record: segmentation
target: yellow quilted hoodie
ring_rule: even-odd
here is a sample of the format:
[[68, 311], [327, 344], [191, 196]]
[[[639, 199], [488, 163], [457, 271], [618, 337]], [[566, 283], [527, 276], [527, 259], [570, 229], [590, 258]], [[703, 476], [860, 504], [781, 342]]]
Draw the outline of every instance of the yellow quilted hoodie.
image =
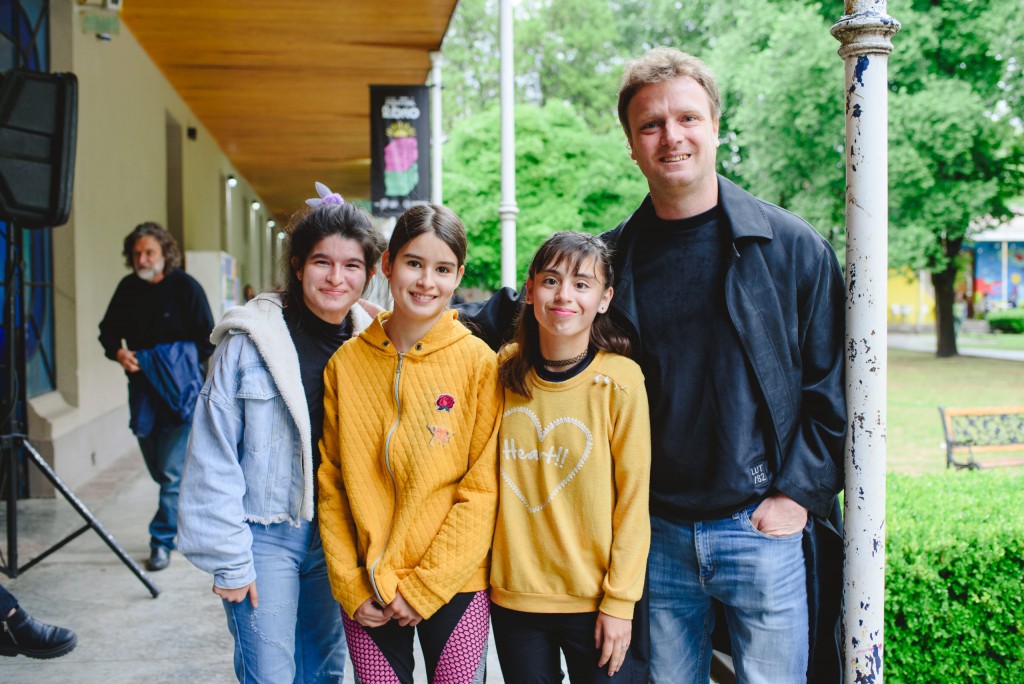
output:
[[497, 508], [497, 439], [502, 403], [495, 353], [457, 321], [457, 313], [449, 310], [417, 344], [403, 354], [397, 353], [381, 324], [391, 315], [384, 311], [368, 328], [339, 348], [325, 369], [325, 415], [319, 473], [319, 522], [334, 596], [349, 616], [369, 597], [386, 606], [400, 589], [405, 600], [425, 619], [459, 593], [487, 589], [489, 556]]

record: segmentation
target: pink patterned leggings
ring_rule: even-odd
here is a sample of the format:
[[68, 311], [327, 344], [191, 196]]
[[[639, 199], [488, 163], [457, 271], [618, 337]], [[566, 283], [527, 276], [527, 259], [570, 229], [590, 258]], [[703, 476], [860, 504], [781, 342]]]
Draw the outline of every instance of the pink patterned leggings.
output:
[[457, 594], [433, 615], [415, 627], [402, 627], [395, 621], [378, 628], [366, 628], [343, 615], [345, 633], [357, 680], [361, 684], [412, 684], [414, 667], [413, 644], [414, 632], [418, 636], [425, 660], [429, 681], [433, 684], [475, 684], [484, 682], [490, 606], [488, 591]]

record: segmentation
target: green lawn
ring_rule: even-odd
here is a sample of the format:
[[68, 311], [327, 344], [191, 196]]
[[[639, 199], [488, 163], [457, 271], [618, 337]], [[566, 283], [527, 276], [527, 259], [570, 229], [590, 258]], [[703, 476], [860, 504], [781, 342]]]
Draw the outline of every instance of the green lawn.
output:
[[[912, 474], [936, 472], [945, 469], [945, 450], [941, 445], [944, 440], [938, 409], [939, 405], [955, 407], [1024, 405], [1024, 362], [999, 360], [963, 356], [941, 359], [930, 353], [889, 350], [888, 362], [887, 433], [887, 470]], [[986, 338], [1024, 338], [1020, 336], [990, 336]]]

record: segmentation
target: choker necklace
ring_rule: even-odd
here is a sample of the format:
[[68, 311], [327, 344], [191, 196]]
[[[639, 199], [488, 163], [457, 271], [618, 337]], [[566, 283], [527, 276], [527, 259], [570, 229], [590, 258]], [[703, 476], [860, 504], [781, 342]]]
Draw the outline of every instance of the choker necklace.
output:
[[567, 359], [557, 360], [551, 360], [541, 357], [542, 365], [551, 367], [562, 368], [575, 365], [584, 360], [587, 356], [589, 352], [589, 348], [578, 355]]

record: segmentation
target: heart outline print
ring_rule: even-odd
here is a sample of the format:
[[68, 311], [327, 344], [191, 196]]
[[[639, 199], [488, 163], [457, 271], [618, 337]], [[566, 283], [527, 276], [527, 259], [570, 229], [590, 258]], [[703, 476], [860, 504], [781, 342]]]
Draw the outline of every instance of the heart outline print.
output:
[[544, 439], [552, 430], [562, 425], [571, 425], [581, 430], [586, 438], [586, 446], [577, 464], [555, 487], [544, 501], [538, 505], [531, 505], [526, 496], [504, 468], [500, 468], [502, 478], [526, 507], [531, 514], [539, 512], [551, 503], [557, 495], [575, 476], [587, 461], [593, 445], [593, 439], [591, 431], [583, 422], [571, 417], [563, 417], [553, 420], [546, 426], [542, 428], [539, 419], [533, 411], [527, 407], [515, 407], [503, 412], [503, 419], [507, 419], [511, 414], [522, 413], [530, 419], [536, 430], [539, 441], [542, 445]]

